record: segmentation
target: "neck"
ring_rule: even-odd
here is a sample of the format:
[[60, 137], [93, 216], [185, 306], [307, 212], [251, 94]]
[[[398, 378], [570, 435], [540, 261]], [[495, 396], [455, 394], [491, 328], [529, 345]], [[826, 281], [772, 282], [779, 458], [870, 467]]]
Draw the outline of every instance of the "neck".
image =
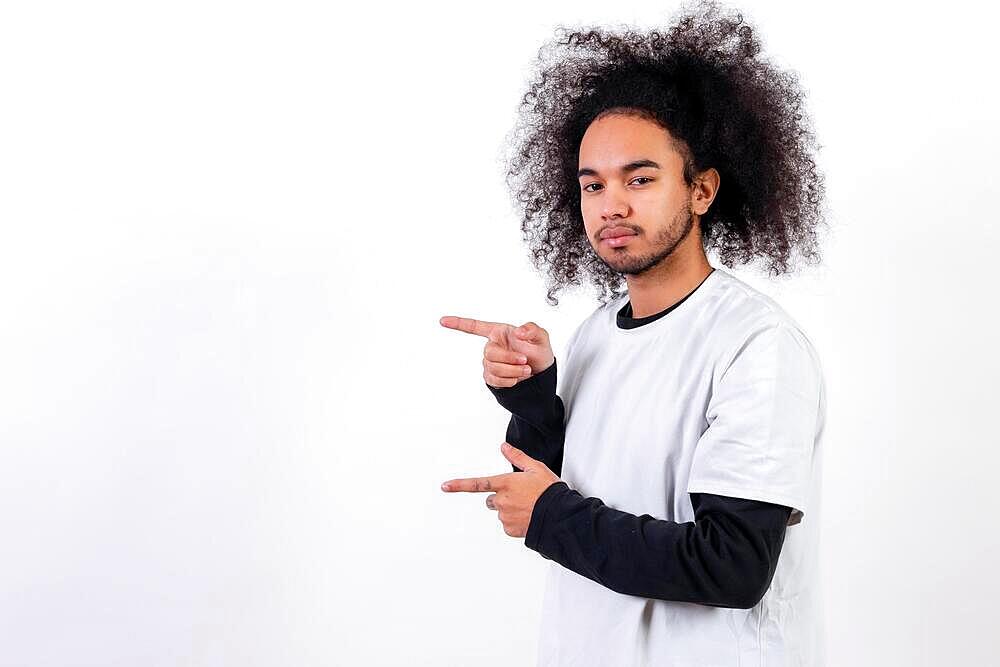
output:
[[700, 234], [691, 233], [674, 251], [659, 264], [640, 275], [625, 275], [633, 318], [645, 317], [666, 309], [678, 302], [703, 282], [713, 269], [709, 263], [703, 249]]

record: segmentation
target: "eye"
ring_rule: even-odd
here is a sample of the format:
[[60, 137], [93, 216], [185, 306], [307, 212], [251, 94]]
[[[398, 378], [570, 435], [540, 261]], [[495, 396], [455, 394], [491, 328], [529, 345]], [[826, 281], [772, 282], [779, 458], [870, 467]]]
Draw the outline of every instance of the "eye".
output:
[[[644, 181], [641, 183], [636, 183], [639, 185], [645, 185], [645, 182], [652, 182], [654, 179], [647, 177], [638, 177], [629, 182], [631, 183], [635, 183], [639, 181]], [[585, 192], [597, 192], [588, 188], [595, 186], [601, 187], [599, 183], [592, 183], [587, 185], [582, 188]]]

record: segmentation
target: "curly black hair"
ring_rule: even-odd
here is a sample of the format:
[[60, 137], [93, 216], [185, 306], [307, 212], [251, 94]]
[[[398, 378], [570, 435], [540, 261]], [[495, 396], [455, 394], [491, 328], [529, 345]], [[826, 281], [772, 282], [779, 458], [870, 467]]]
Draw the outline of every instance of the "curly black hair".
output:
[[513, 148], [506, 161], [506, 180], [517, 206], [524, 211], [520, 227], [530, 248], [534, 267], [548, 272], [547, 303], [557, 305], [555, 294], [570, 285], [579, 285], [581, 272], [589, 274], [603, 304], [623, 294], [623, 279], [594, 253], [584, 229], [577, 172], [579, 147], [586, 129], [603, 111], [627, 109], [657, 123], [668, 131], [685, 158], [684, 180], [690, 187], [696, 174], [713, 166], [720, 174], [720, 186], [713, 203], [700, 220], [703, 248], [716, 251], [723, 265], [763, 260], [772, 276], [790, 271], [794, 251], [811, 264], [819, 261], [816, 229], [823, 221], [824, 180], [812, 156], [816, 143], [797, 73], [780, 69], [762, 57], [760, 40], [741, 13], [723, 9], [714, 0], [683, 6], [668, 31], [651, 31], [556, 28], [556, 39], [540, 47], [532, 82], [520, 102], [518, 120], [506, 143]]

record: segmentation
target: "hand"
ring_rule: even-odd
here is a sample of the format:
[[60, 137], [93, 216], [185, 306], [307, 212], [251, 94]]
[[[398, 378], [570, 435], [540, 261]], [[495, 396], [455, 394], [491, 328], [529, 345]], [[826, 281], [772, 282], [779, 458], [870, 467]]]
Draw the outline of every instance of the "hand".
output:
[[483, 363], [484, 369], [483, 377], [487, 384], [497, 388], [514, 386], [518, 382], [545, 370], [554, 363], [554, 355], [547, 331], [533, 322], [529, 322], [517, 328], [507, 324], [444, 315], [439, 322], [443, 326], [488, 338], [484, 351]]
[[478, 478], [455, 479], [442, 484], [442, 490], [449, 492], [461, 491], [470, 492], [495, 492], [486, 498], [487, 507], [498, 511], [498, 518], [503, 524], [505, 533], [512, 537], [525, 537], [536, 501], [546, 489], [561, 479], [543, 463], [530, 457], [522, 451], [505, 442], [501, 446], [501, 450], [506, 459], [523, 471]]

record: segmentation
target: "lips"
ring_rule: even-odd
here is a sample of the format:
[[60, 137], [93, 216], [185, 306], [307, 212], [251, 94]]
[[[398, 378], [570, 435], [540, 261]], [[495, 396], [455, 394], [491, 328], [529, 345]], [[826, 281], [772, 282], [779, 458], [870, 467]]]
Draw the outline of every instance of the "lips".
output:
[[615, 238], [623, 236], [635, 235], [634, 231], [625, 227], [618, 226], [609, 228], [602, 231], [600, 237], [602, 239]]

